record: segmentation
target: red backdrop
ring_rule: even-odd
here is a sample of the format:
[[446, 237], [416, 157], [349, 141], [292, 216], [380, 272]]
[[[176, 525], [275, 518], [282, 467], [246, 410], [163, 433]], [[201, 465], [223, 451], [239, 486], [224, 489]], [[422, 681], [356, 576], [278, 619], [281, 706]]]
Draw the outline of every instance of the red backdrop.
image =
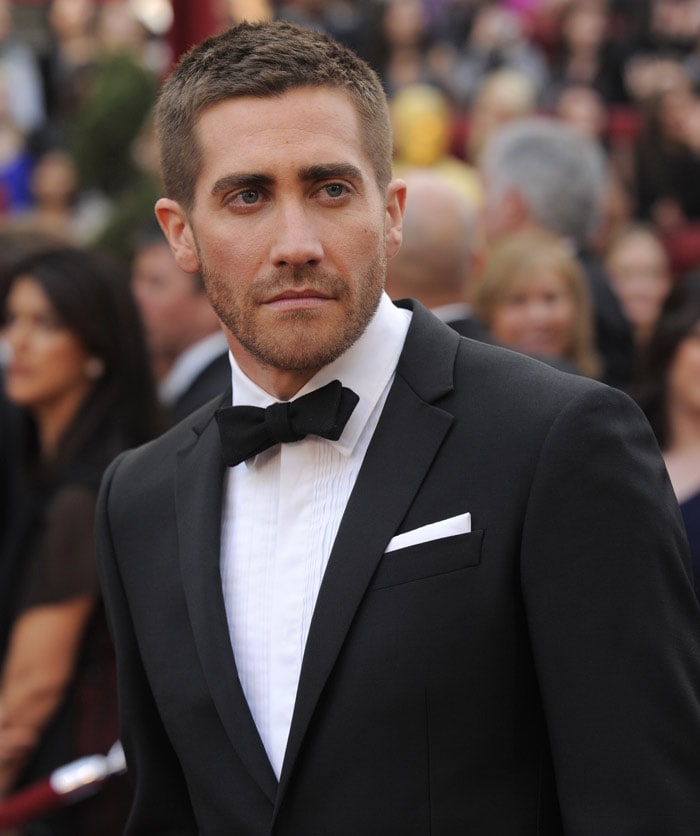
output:
[[170, 35], [171, 44], [175, 59], [196, 43], [217, 32], [220, 28], [225, 17], [224, 4], [219, 0], [171, 0], [174, 13], [174, 20]]

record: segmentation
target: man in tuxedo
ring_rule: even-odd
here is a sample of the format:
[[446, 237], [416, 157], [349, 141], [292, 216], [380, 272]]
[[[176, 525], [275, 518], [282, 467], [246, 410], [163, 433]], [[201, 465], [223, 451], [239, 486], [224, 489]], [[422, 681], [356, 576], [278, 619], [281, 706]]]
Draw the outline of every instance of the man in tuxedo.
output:
[[396, 300], [407, 297], [417, 299], [435, 315], [463, 336], [475, 339], [488, 339], [485, 330], [473, 314], [468, 303], [470, 287], [479, 253], [479, 225], [478, 212], [465, 196], [442, 175], [427, 169], [419, 169], [401, 175], [408, 188], [402, 227], [402, 241], [400, 250], [387, 264], [386, 291], [390, 298]]
[[165, 195], [156, 211], [181, 269], [201, 273], [232, 350], [232, 389], [154, 441], [115, 460], [102, 484], [97, 523], [101, 575], [118, 659], [123, 740], [135, 797], [126, 835], [279, 836], [561, 836], [687, 836], [700, 831], [700, 619], [679, 512], [646, 419], [624, 394], [500, 348], [462, 338], [413, 301], [395, 307], [383, 293], [385, 265], [400, 245], [405, 185], [391, 178], [391, 134], [382, 86], [367, 65], [327, 36], [284, 23], [240, 25], [198, 46], [184, 58], [163, 87], [157, 111]]
[[137, 237], [131, 275], [132, 289], [142, 317], [154, 370], [159, 386], [159, 397], [171, 424], [176, 423], [228, 387], [230, 379], [227, 343], [216, 314], [208, 300], [200, 273], [189, 275], [179, 267], [160, 226], [154, 223], [145, 227]]

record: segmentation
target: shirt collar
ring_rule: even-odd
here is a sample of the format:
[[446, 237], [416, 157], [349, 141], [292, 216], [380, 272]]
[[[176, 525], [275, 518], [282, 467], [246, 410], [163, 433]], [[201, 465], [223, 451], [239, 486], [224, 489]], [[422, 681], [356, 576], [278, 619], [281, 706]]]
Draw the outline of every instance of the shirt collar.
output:
[[[405, 341], [412, 314], [409, 310], [396, 308], [386, 294], [382, 294], [378, 307], [364, 332], [352, 346], [333, 362], [325, 366], [311, 378], [292, 400], [317, 389], [336, 379], [359, 395], [359, 400], [339, 440], [326, 442], [332, 444], [344, 455], [351, 455], [366, 424], [393, 376]], [[242, 404], [265, 407], [275, 402], [275, 398], [263, 390], [242, 372], [230, 351], [229, 354], [232, 372], [233, 406]]]
[[468, 304], [466, 303], [457, 302], [434, 307], [430, 309], [433, 314], [442, 321], [447, 323], [458, 320], [470, 317], [472, 312]]
[[216, 357], [225, 353], [227, 349], [227, 341], [223, 331], [218, 330], [192, 345], [180, 354], [170, 370], [158, 387], [159, 398], [163, 404], [170, 406], [175, 403], [180, 396], [184, 394], [199, 375]]

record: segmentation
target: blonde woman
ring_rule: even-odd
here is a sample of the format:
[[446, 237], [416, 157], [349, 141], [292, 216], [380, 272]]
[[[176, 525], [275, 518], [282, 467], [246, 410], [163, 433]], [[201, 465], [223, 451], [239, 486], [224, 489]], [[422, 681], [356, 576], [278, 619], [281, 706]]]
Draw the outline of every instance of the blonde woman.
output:
[[508, 347], [591, 377], [598, 377], [599, 365], [594, 347], [591, 305], [586, 279], [571, 248], [564, 239], [541, 229], [529, 229], [513, 235], [489, 248], [482, 278], [477, 288], [473, 309], [496, 341]]

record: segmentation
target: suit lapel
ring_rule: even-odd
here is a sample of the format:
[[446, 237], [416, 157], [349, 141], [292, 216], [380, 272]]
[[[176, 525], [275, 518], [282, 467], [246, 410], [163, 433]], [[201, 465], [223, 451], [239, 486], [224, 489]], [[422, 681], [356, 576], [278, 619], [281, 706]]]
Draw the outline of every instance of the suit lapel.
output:
[[216, 407], [230, 400], [230, 392], [227, 398], [201, 413], [202, 418], [195, 423], [192, 441], [181, 448], [177, 456], [176, 479], [176, 498], [181, 567], [185, 593], [196, 646], [207, 683], [221, 720], [242, 762], [269, 798], [274, 801], [277, 789], [277, 782], [254, 723], [238, 678], [230, 642], [220, 575], [220, 541], [222, 490], [225, 467], [222, 459], [217, 426], [213, 418]]
[[[279, 806], [315, 707], [369, 583], [389, 541], [399, 527], [453, 420], [452, 415], [430, 403], [452, 390], [454, 357], [460, 338], [417, 304], [391, 390], [346, 509], [330, 557], [316, 604], [305, 651], [293, 717], [280, 781]], [[390, 473], [391, 489], [387, 491], [387, 480]]]

